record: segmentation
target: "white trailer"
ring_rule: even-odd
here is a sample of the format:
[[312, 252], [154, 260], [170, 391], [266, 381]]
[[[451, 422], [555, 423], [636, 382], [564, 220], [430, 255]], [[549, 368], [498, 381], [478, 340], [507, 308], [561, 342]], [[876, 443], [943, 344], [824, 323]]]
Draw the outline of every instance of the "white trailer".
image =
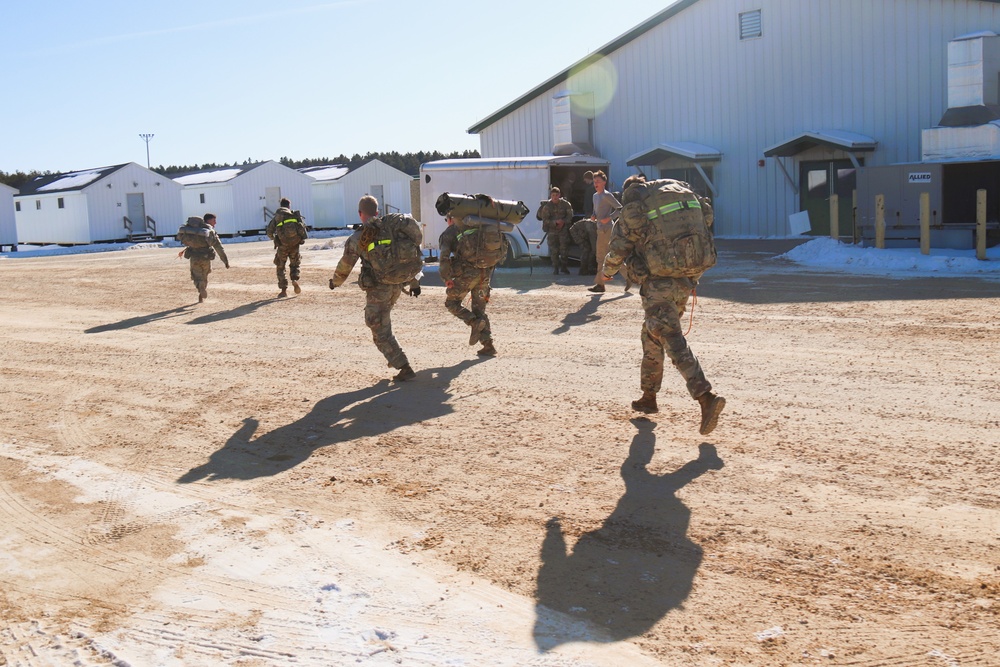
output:
[[527, 254], [549, 256], [547, 243], [542, 243], [541, 222], [534, 217], [540, 202], [548, 198], [551, 187], [556, 186], [563, 190], [563, 196], [569, 200], [577, 217], [583, 213], [584, 195], [583, 173], [587, 171], [608, 170], [609, 164], [605, 159], [583, 155], [481, 159], [453, 159], [430, 162], [421, 165], [419, 174], [420, 192], [420, 218], [424, 234], [424, 248], [438, 251], [438, 239], [448, 224], [435, 208], [437, 197], [446, 192], [461, 194], [486, 194], [498, 199], [522, 201], [531, 211], [519, 226], [519, 231], [508, 235], [511, 242], [512, 260]]

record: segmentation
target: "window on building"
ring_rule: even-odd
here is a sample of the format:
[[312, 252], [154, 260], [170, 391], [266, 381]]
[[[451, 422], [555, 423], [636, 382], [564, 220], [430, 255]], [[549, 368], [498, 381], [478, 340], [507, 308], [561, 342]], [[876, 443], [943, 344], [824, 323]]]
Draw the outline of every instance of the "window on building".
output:
[[40, 210], [41, 208], [41, 200], [36, 200], [35, 202], [36, 206], [36, 210]]
[[20, 202], [15, 202], [15, 209], [16, 211], [20, 211], [21, 209]]
[[754, 11], [744, 12], [739, 14], [739, 20], [740, 40], [744, 40], [761, 37], [762, 35], [762, 27], [761, 10], [752, 10]]
[[59, 197], [61, 198], [57, 198], [57, 205], [59, 209], [64, 209], [64, 198]]
[[203, 204], [206, 202], [206, 198], [204, 193], [200, 193], [199, 197], [200, 199], [200, 203]]

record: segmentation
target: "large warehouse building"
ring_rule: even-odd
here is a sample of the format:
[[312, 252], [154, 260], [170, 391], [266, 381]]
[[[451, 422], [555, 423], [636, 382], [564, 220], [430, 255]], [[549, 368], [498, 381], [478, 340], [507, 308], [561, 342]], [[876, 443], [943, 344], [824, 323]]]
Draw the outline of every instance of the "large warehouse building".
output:
[[571, 67], [558, 73], [468, 129], [479, 136], [482, 156], [489, 158], [586, 152], [608, 159], [614, 186], [639, 169], [650, 177], [681, 177], [715, 198], [717, 234], [732, 237], [779, 237], [791, 234], [789, 215], [809, 210], [813, 234], [830, 230], [829, 195], [840, 194], [840, 229], [849, 229], [858, 167], [922, 161], [922, 131], [951, 123], [987, 123], [1000, 117], [995, 63], [986, 58], [970, 64], [952, 63], [959, 77], [950, 84], [979, 86], [980, 103], [975, 110], [949, 109], [949, 43], [969, 35], [990, 37], [1000, 31], [1000, 4], [992, 0], [679, 0]]

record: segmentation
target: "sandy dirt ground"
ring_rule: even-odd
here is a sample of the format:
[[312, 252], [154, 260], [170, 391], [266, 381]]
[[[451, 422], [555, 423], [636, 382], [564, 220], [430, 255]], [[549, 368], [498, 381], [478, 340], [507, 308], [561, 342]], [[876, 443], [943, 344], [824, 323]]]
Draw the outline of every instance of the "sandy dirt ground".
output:
[[269, 243], [229, 245], [232, 270], [215, 263], [207, 302], [198, 305], [185, 265], [170, 248], [0, 261], [0, 344], [0, 665], [774, 665], [999, 665], [1000, 656], [1000, 283], [971, 279], [896, 280], [818, 273], [774, 259], [774, 244], [730, 241], [701, 287], [690, 342], [727, 407], [714, 434], [699, 437], [697, 406], [669, 367], [657, 415], [641, 418], [627, 407], [638, 395], [640, 300], [615, 281], [601, 298], [585, 291], [586, 277], [552, 277], [547, 266], [498, 270], [490, 310], [499, 358], [482, 360], [468, 344], [468, 329], [443, 309], [444, 292], [435, 273], [418, 299], [402, 297], [392, 323], [418, 377], [397, 386], [362, 322], [363, 295], [353, 280], [333, 293], [327, 287], [343, 238], [305, 245], [301, 296], [277, 300]]

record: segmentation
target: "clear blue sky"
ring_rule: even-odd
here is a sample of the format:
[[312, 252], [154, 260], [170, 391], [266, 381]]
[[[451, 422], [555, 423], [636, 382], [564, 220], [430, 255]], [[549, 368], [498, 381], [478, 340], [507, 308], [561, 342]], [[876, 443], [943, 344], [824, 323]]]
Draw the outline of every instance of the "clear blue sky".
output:
[[478, 136], [466, 133], [467, 128], [673, 2], [617, 3], [601, 0], [536, 1], [354, 0], [323, 2], [316, 0], [92, 0], [88, 2], [5, 2], [3, 12], [4, 35], [0, 48], [7, 99], [0, 109], [0, 171], [71, 171], [132, 161], [146, 165], [146, 146], [139, 133], [155, 134], [149, 146], [151, 166], [289, 158], [299, 159], [374, 151], [461, 150], [479, 148]]

